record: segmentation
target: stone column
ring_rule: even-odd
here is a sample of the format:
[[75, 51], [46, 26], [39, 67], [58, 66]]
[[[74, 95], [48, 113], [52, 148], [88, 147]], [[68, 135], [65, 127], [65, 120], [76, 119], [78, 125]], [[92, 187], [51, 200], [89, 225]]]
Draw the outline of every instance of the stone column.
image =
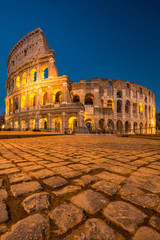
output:
[[48, 115], [48, 127], [47, 127], [49, 131], [51, 128], [51, 114], [50, 113], [46, 114]]
[[83, 111], [80, 111], [79, 114], [79, 119], [78, 123], [79, 127], [84, 127], [84, 122]]
[[63, 84], [63, 91], [62, 95], [63, 93], [62, 98], [62, 103], [67, 103], [67, 90], [68, 92], [67, 85], [68, 87], [67, 82], [66, 82], [64, 83]]
[[62, 114], [62, 132], [65, 132], [65, 128], [68, 128], [68, 126], [66, 126], [66, 113], [64, 111]]

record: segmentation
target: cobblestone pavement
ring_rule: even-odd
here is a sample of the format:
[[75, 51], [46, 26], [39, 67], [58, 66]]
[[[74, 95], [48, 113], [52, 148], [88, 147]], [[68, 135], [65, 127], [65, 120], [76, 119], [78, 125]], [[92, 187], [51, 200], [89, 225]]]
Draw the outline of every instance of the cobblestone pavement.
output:
[[160, 240], [160, 141], [141, 139], [120, 138], [113, 136], [55, 136], [21, 139], [12, 139], [0, 140], [0, 235], [2, 240], [36, 240], [47, 239], [45, 240], [59, 239], [70, 240], [74, 239], [83, 240]]

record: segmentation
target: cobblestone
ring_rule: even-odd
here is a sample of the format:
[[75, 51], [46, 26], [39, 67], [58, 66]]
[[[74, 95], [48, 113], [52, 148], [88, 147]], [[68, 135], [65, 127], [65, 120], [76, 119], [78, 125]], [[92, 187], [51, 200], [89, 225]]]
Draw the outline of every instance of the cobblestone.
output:
[[129, 204], [121, 201], [117, 201], [115, 202], [109, 203], [107, 207], [104, 209], [103, 213], [105, 216], [107, 218], [114, 222], [120, 226], [124, 229], [130, 232], [130, 233], [134, 233], [137, 225], [140, 223], [142, 223], [147, 216], [142, 212], [140, 210]]
[[26, 212], [30, 213], [31, 212], [39, 210], [46, 209], [50, 206], [50, 202], [51, 198], [50, 194], [49, 194], [45, 192], [40, 192], [42, 193], [36, 193], [24, 199], [24, 202], [23, 200], [22, 204]]
[[127, 138], [119, 138], [112, 136], [73, 135], [71, 136], [63, 136], [43, 137], [20, 139], [4, 139], [0, 141], [0, 238], [3, 240], [17, 240], [26, 239], [39, 240], [43, 239], [70, 240], [76, 239], [83, 240], [153, 240], [160, 239], [160, 159], [159, 141], [154, 140]]
[[37, 182], [35, 181], [31, 181], [33, 182], [28, 182], [12, 185], [11, 188], [12, 194], [16, 197], [21, 195], [35, 191], [40, 190], [42, 189], [41, 185]]
[[108, 199], [106, 198], [102, 195], [101, 194], [91, 190], [87, 190], [71, 198], [71, 201], [76, 205], [80, 207], [86, 211], [87, 212], [91, 214], [93, 214], [100, 210], [102, 208], [108, 203]]
[[82, 210], [78, 208], [74, 205], [72, 203], [66, 204], [68, 203], [64, 203], [58, 206], [52, 211], [51, 211], [49, 215], [50, 217], [55, 223], [59, 228], [59, 230], [55, 231], [59, 234], [63, 234], [64, 233], [69, 229], [73, 227], [79, 223], [83, 220], [85, 216]]

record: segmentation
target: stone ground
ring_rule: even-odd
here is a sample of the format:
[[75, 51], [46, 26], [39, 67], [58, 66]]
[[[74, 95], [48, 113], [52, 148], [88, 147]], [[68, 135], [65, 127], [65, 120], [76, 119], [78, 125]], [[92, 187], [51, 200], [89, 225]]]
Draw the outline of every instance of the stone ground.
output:
[[2, 240], [39, 240], [43, 239], [46, 240], [59, 239], [70, 240], [74, 239], [85, 240], [160, 240], [160, 142], [155, 140], [123, 138], [119, 138], [114, 136], [82, 136], [52, 136], [21, 139], [12, 139], [0, 140], [0, 235]]

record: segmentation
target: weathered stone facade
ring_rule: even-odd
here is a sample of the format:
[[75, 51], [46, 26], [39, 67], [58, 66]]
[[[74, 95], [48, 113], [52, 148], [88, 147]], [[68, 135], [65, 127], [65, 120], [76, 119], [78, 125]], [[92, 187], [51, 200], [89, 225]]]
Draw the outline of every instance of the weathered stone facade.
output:
[[25, 36], [13, 47], [9, 55], [7, 63], [8, 71], [8, 78], [6, 86], [7, 90], [7, 96], [5, 101], [6, 107], [6, 129], [22, 130], [31, 129], [50, 130], [58, 132], [65, 132], [66, 128], [72, 131], [81, 131], [88, 128], [91, 131], [96, 131], [102, 129], [106, 131], [119, 131], [123, 130], [127, 132], [131, 132], [151, 133], [155, 124], [155, 97], [152, 91], [138, 84], [124, 81], [100, 78], [91, 79], [91, 81], [82, 80], [78, 83], [72, 83], [67, 75], [59, 76], [55, 63], [55, 52], [50, 49], [45, 36], [42, 31], [38, 28]]

